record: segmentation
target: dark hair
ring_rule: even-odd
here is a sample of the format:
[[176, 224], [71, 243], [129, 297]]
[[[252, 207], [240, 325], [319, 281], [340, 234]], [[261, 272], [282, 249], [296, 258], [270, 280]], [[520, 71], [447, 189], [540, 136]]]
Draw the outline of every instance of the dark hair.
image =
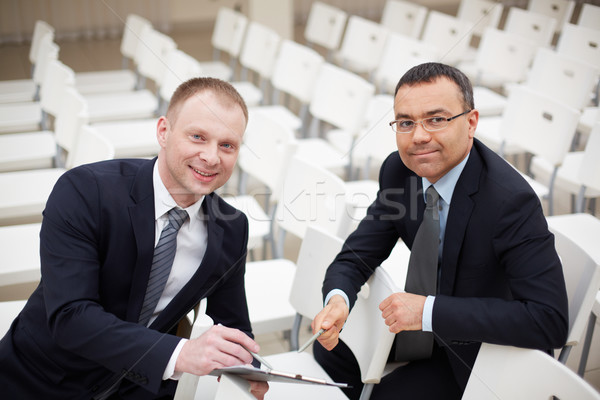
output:
[[470, 110], [474, 109], [473, 89], [470, 81], [466, 75], [456, 68], [442, 63], [429, 62], [415, 66], [409, 70], [402, 76], [397, 85], [394, 94], [394, 96], [403, 85], [411, 86], [425, 82], [430, 83], [439, 78], [444, 77], [454, 82], [459, 88], [463, 98], [463, 102], [466, 109]]
[[205, 91], [211, 91], [217, 95], [227, 99], [240, 106], [244, 114], [246, 121], [248, 121], [248, 110], [245, 102], [237, 90], [229, 83], [219, 79], [208, 77], [193, 78], [179, 85], [172, 95], [166, 114], [169, 119], [173, 122], [176, 118], [179, 110], [181, 106], [187, 99], [196, 94]]

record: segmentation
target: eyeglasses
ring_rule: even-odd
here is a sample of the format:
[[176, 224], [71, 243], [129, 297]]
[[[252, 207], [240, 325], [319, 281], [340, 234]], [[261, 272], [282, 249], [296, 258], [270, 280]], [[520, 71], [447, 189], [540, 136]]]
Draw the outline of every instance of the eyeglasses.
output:
[[472, 111], [473, 110], [469, 110], [449, 118], [438, 116], [428, 118], [417, 121], [406, 119], [396, 120], [389, 123], [390, 126], [395, 133], [399, 133], [401, 134], [413, 132], [418, 123], [422, 124], [423, 129], [429, 132], [433, 132], [441, 130], [448, 126], [449, 122]]

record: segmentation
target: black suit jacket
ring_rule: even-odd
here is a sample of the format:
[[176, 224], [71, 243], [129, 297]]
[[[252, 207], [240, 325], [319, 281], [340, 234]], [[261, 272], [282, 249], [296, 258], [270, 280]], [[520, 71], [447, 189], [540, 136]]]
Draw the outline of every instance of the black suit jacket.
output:
[[[531, 188], [514, 169], [476, 139], [470, 156], [457, 183], [451, 200], [444, 241], [439, 292], [435, 300], [432, 319], [433, 332], [439, 345], [445, 348], [458, 382], [464, 389], [481, 342], [549, 350], [564, 345], [568, 331], [568, 306], [562, 267], [554, 247], [554, 237], [549, 231], [539, 200]], [[421, 179], [403, 164], [398, 153], [394, 151], [381, 166], [379, 195], [357, 229], [346, 241], [341, 252], [328, 269], [323, 286], [324, 296], [336, 287], [348, 294], [353, 305], [359, 288], [388, 255], [400, 237], [410, 249], [422, 219], [424, 204]]]
[[203, 208], [207, 221], [208, 240], [206, 252], [201, 264], [189, 282], [169, 304], [148, 329], [137, 324], [146, 288], [154, 250], [154, 200], [152, 177], [154, 160], [115, 160], [78, 167], [64, 174], [57, 183], [47, 203], [40, 235], [42, 280], [0, 345], [0, 381], [18, 377], [21, 386], [6, 382], [2, 387], [13, 387], [15, 398], [88, 399], [99, 393], [121, 376], [125, 377], [119, 388], [121, 396], [129, 398], [153, 398], [155, 394], [173, 393], [175, 381], [162, 381], [162, 375], [173, 351], [180, 339], [172, 334], [178, 322], [203, 298], [208, 298], [207, 313], [218, 323], [242, 330], [251, 336], [251, 331], [244, 288], [244, 277], [248, 226], [246, 217], [214, 194], [205, 197]]

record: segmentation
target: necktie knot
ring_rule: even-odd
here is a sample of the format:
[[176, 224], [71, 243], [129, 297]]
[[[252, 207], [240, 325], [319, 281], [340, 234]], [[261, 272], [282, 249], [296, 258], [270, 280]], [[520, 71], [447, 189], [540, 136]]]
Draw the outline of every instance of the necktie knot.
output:
[[177, 230], [179, 230], [187, 218], [188, 214], [186, 210], [180, 209], [175, 207], [168, 211], [168, 215], [169, 223]]
[[426, 208], [436, 208], [438, 207], [439, 199], [439, 195], [433, 185], [430, 185], [426, 192]]

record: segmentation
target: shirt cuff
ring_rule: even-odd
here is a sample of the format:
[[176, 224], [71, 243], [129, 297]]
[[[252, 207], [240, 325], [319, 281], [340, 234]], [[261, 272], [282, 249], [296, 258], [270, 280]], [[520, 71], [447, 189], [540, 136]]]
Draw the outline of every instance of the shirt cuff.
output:
[[324, 302], [324, 306], [326, 306], [331, 298], [332, 297], [335, 295], [339, 295], [343, 297], [345, 301], [347, 306], [349, 307], [349, 299], [348, 297], [342, 290], [338, 289], [334, 289], [330, 291], [326, 297]]
[[181, 372], [175, 372], [175, 368], [177, 359], [184, 345], [187, 341], [187, 339], [181, 339], [177, 346], [173, 352], [164, 372], [162, 379], [165, 380], [169, 379], [174, 380], [179, 380], [183, 373]]
[[432, 325], [432, 317], [433, 307], [435, 299], [435, 296], [427, 296], [424, 306], [423, 310], [422, 321], [422, 331], [427, 332], [433, 332]]

